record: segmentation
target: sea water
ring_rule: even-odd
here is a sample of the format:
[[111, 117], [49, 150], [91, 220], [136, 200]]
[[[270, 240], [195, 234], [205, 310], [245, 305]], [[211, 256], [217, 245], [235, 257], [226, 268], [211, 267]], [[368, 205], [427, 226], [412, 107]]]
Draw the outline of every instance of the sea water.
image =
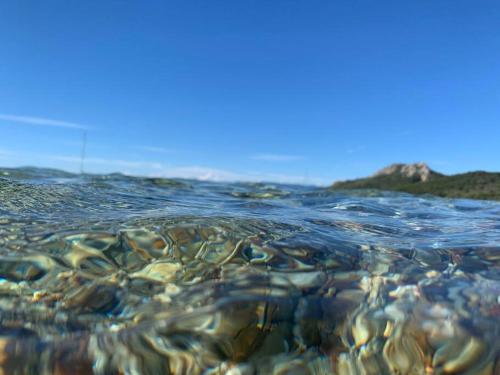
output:
[[217, 183], [170, 179], [128, 177], [120, 174], [79, 176], [51, 170], [25, 168], [0, 170], [0, 373], [16, 374], [500, 374], [500, 203], [488, 201], [454, 200], [375, 191], [335, 192], [325, 188], [258, 183]]

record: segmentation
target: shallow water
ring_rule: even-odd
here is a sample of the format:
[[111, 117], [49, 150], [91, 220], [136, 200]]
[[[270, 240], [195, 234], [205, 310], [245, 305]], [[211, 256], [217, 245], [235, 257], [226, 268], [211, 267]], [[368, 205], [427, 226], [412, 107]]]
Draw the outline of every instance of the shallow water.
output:
[[79, 176], [39, 169], [0, 170], [0, 374], [90, 374], [500, 374], [500, 203], [484, 201], [452, 200], [379, 192], [334, 193], [320, 188], [263, 184], [222, 184], [181, 180], [134, 178], [121, 175]]

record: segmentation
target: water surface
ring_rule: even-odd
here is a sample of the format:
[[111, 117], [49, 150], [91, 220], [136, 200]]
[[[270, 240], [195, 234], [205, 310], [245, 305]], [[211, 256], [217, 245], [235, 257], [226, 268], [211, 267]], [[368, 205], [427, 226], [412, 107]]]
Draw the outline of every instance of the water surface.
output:
[[179, 180], [137, 178], [120, 175], [80, 176], [40, 169], [0, 170], [0, 373], [11, 374], [468, 374], [500, 374], [500, 203], [486, 201], [452, 200], [371, 191], [338, 193], [319, 188], [270, 184], [226, 184]]

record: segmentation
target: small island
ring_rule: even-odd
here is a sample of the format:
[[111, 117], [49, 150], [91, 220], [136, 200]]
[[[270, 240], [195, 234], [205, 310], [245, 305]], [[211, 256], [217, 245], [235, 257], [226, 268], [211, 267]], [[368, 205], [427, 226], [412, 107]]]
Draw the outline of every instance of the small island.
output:
[[435, 171], [429, 168], [426, 163], [402, 164], [397, 163], [384, 168], [373, 175], [368, 177], [351, 180], [335, 182], [330, 189], [335, 190], [372, 189], [406, 192], [413, 194], [430, 194], [442, 197], [453, 198], [462, 198], [492, 200], [500, 200], [500, 173], [480, 171], [476, 171], [452, 175], [446, 175]]

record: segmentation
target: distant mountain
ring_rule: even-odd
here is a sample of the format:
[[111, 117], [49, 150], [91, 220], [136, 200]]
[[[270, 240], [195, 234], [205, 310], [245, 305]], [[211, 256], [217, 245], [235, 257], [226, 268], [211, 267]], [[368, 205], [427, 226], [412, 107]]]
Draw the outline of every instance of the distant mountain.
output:
[[477, 171], [453, 175], [446, 175], [436, 172], [431, 169], [424, 163], [416, 163], [414, 164], [393, 164], [381, 170], [369, 177], [352, 180], [336, 182], [332, 185], [331, 189], [335, 190], [348, 189], [375, 189], [405, 192], [415, 194], [430, 194], [443, 197], [500, 200], [500, 173]]
[[37, 167], [28, 166], [24, 167], [10, 168], [4, 167], [0, 167], [0, 177], [26, 178], [30, 179], [35, 177], [40, 178], [44, 178], [48, 177], [55, 178], [53, 177], [64, 178], [69, 178], [75, 176], [75, 174], [68, 172], [56, 169], [50, 168], [43, 168]]

